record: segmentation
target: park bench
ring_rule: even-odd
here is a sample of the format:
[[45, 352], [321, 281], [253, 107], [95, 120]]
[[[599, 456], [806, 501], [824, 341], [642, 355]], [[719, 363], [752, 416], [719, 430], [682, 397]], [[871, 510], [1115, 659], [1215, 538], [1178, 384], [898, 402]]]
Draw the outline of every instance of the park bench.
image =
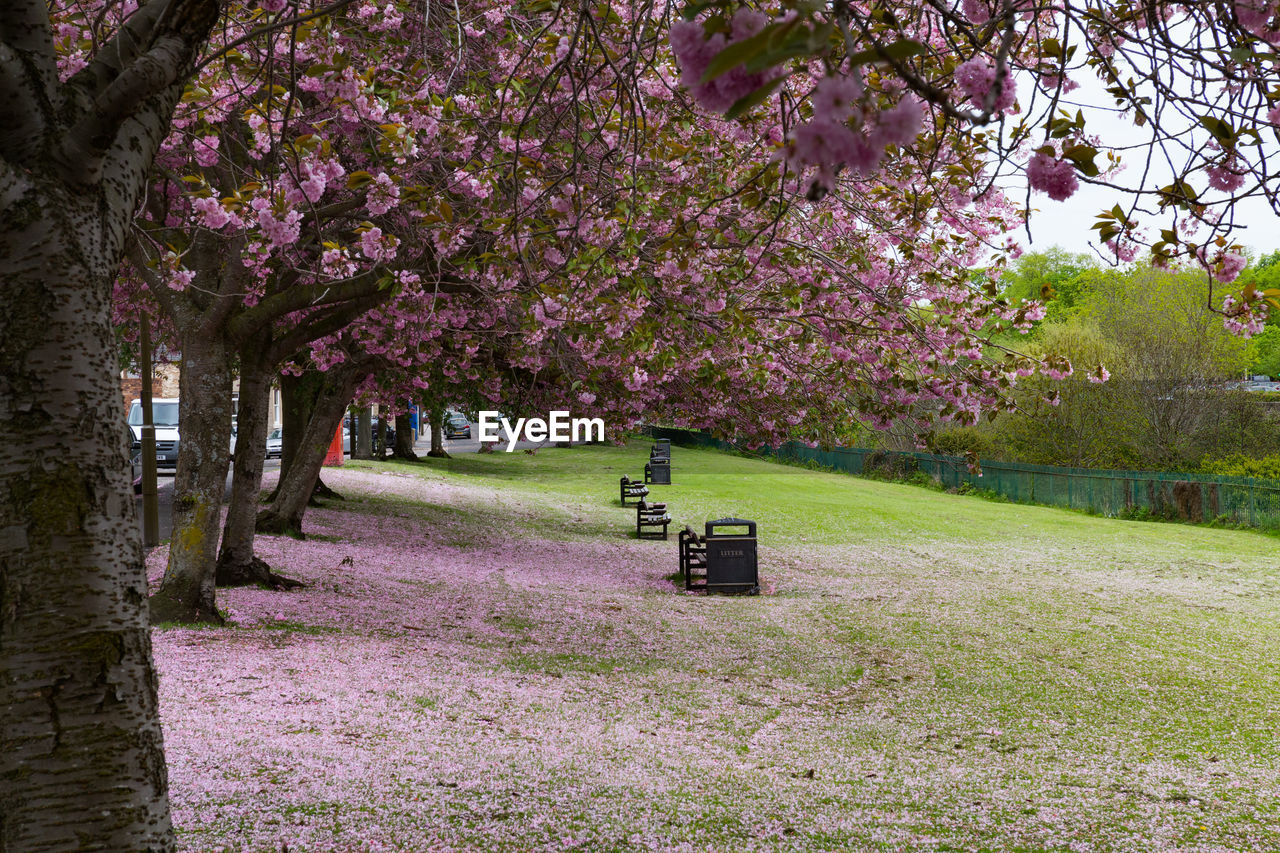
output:
[[657, 439], [651, 448], [651, 459], [661, 457], [670, 460], [671, 456], [671, 443], [670, 439]]
[[[686, 590], [706, 590], [706, 550], [704, 538], [687, 525], [678, 533], [680, 571], [683, 576]], [[694, 583], [700, 579], [701, 583]]]
[[671, 516], [666, 512], [666, 503], [649, 503], [642, 499], [636, 505], [637, 514], [636, 519], [636, 526], [637, 538], [646, 539], [659, 539], [666, 540], [668, 536], [667, 528], [671, 521]]
[[642, 482], [632, 480], [626, 476], [622, 476], [620, 480], [620, 499], [623, 506], [628, 506], [628, 500], [633, 499], [642, 499], [649, 493], [649, 489]]
[[658, 456], [651, 458], [644, 468], [644, 482], [647, 484], [670, 485], [671, 479], [670, 458]]
[[[685, 576], [686, 589], [704, 589], [708, 592], [759, 594], [756, 526], [755, 522], [736, 518], [725, 518], [706, 522], [704, 535], [698, 536], [688, 526], [680, 535], [680, 554], [681, 570]], [[701, 569], [705, 581], [695, 586], [695, 571]]]

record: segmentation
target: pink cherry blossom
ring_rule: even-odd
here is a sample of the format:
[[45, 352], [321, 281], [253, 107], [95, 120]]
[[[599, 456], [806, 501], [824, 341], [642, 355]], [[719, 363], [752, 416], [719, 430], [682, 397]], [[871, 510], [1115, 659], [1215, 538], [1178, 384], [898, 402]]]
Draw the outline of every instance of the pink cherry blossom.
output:
[[1036, 152], [1029, 161], [1026, 172], [1029, 184], [1032, 189], [1044, 192], [1057, 201], [1064, 201], [1076, 192], [1079, 185], [1073, 164], [1068, 161], [1055, 158], [1043, 152]]
[[[984, 57], [976, 56], [957, 67], [955, 71], [955, 82], [963, 94], [977, 107], [985, 110], [990, 92], [996, 88], [996, 72], [994, 66]], [[1000, 85], [991, 108], [995, 112], [1005, 112], [1014, 106], [1016, 99], [1016, 86], [1009, 69], [1005, 67]]]

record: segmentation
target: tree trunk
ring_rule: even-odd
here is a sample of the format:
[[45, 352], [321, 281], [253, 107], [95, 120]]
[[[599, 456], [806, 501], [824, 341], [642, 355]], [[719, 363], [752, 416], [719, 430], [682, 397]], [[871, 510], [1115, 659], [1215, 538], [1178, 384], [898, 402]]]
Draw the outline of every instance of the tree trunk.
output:
[[415, 439], [415, 433], [409, 413], [406, 411], [396, 416], [395, 421], [396, 436], [392, 455], [396, 458], [411, 461], [419, 461], [414, 449]]
[[309, 367], [299, 377], [284, 373], [281, 377], [281, 388], [282, 448], [280, 474], [280, 482], [284, 481], [300, 446], [324, 380], [323, 374]]
[[312, 411], [288, 474], [283, 474], [271, 504], [257, 516], [257, 532], [292, 535], [302, 539], [301, 523], [307, 505], [314, 491], [325, 456], [355, 387], [367, 374], [367, 368], [348, 364], [335, 367], [322, 374], [322, 389]]
[[430, 404], [427, 410], [429, 414], [429, 422], [431, 433], [431, 447], [428, 453], [428, 457], [441, 458], [451, 458], [445, 450], [443, 444], [444, 428], [443, 424], [445, 412], [444, 405]]
[[373, 459], [372, 436], [372, 417], [370, 407], [365, 406], [357, 409], [353, 425], [352, 446], [352, 458], [367, 459]]
[[183, 332], [184, 349], [180, 372], [180, 441], [172, 510], [172, 528], [168, 564], [160, 587], [151, 599], [152, 622], [210, 623], [221, 624], [223, 620], [216, 608], [215, 587], [218, 538], [230, 456], [232, 401], [231, 349], [223, 338], [213, 335], [190, 334]]
[[263, 349], [256, 343], [242, 349], [241, 357], [240, 404], [238, 419], [239, 432], [233, 474], [231, 495], [216, 570], [216, 582], [218, 586], [258, 585], [277, 589], [287, 589], [304, 585], [299, 582], [273, 573], [267, 563], [254, 554], [257, 509], [264, 464], [264, 453], [268, 422], [269, 399], [274, 371], [272, 365], [264, 364], [254, 358], [252, 350]]
[[143, 554], [131, 486], [110, 298], [131, 208], [117, 211], [101, 189], [64, 186], [39, 168], [12, 170], [0, 162], [0, 460], [0, 850], [173, 850], [166, 776], [150, 640]]
[[387, 436], [386, 427], [386, 407], [379, 404], [379, 410], [378, 419], [372, 431], [373, 454], [373, 458], [377, 459], [381, 459], [385, 458], [386, 452], [386, 440]]

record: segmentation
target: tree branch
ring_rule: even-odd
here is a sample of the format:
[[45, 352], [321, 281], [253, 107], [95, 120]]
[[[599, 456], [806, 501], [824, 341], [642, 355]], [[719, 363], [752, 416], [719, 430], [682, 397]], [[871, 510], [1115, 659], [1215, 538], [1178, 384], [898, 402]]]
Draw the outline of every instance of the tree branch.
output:
[[151, 44], [153, 35], [160, 20], [169, 6], [168, 2], [153, 0], [135, 11], [124, 23], [109, 42], [99, 49], [90, 63], [66, 82], [69, 87], [82, 91], [92, 98], [96, 98]]
[[273, 364], [279, 364], [302, 349], [307, 344], [341, 330], [365, 313], [382, 304], [390, 298], [390, 291], [383, 291], [373, 295], [352, 300], [345, 304], [333, 306], [310, 317], [271, 344], [267, 351], [266, 360]]
[[180, 296], [165, 285], [155, 269], [151, 267], [145, 249], [140, 242], [136, 232], [126, 243], [126, 257], [166, 315], [171, 318], [178, 318], [176, 301]]
[[[154, 123], [150, 111], [160, 118], [162, 131], [167, 131], [169, 119], [192, 68], [197, 51], [205, 42], [220, 13], [220, 0], [171, 0], [163, 5], [163, 10], [151, 30], [151, 38], [145, 49], [101, 91], [61, 140], [53, 157], [68, 182], [86, 186], [94, 184], [104, 176], [105, 159], [113, 147], [138, 148], [132, 139], [120, 139], [126, 123], [135, 118], [146, 128]], [[153, 148], [145, 164], [149, 168], [154, 152]], [[146, 29], [144, 19], [139, 26], [139, 31]]]
[[306, 14], [283, 20], [276, 20], [269, 24], [256, 28], [245, 35], [229, 43], [207, 58], [195, 68], [197, 74], [210, 64], [237, 47], [254, 39], [261, 35], [280, 29], [297, 25], [316, 18], [325, 16], [354, 2], [354, 0], [335, 0], [337, 1]]
[[144, 102], [178, 81], [190, 56], [190, 47], [176, 37], [166, 37], [124, 70], [95, 100], [91, 107], [64, 136], [54, 158], [69, 181], [85, 186], [95, 184], [101, 175], [102, 160], [114, 141], [123, 123], [135, 113]]
[[243, 340], [265, 325], [287, 314], [310, 307], [333, 304], [372, 295], [378, 292], [379, 277], [371, 271], [337, 282], [296, 285], [276, 294], [265, 297], [256, 305], [246, 310], [228, 324], [231, 336], [237, 340]]

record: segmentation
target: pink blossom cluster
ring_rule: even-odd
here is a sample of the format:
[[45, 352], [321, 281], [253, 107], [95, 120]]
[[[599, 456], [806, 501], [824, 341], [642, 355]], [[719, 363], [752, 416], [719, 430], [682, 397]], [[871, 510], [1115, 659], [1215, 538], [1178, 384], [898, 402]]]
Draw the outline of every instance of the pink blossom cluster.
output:
[[1036, 152], [1029, 161], [1026, 170], [1028, 182], [1032, 189], [1044, 192], [1057, 201], [1064, 201], [1075, 193], [1079, 186], [1074, 167], [1070, 161], [1056, 158], [1044, 152]]
[[256, 213], [257, 224], [263, 237], [268, 245], [275, 248], [287, 247], [296, 242], [300, 234], [302, 214], [298, 209], [287, 209], [282, 214], [269, 198], [258, 196], [249, 205]]
[[775, 73], [772, 69], [749, 73], [740, 65], [706, 82], [701, 80], [713, 59], [724, 49], [759, 33], [769, 19], [763, 13], [743, 6], [733, 16], [729, 36], [718, 32], [708, 38], [702, 22], [681, 20], [673, 23], [670, 29], [670, 44], [682, 72], [681, 81], [700, 105], [711, 112], [723, 114], [739, 100], [767, 83]]
[[1249, 337], [1259, 334], [1264, 330], [1269, 313], [1269, 305], [1263, 300], [1245, 301], [1230, 295], [1224, 297], [1222, 309], [1224, 316], [1223, 322], [1226, 329], [1234, 334]]
[[400, 191], [393, 178], [384, 172], [380, 172], [374, 179], [366, 194], [366, 207], [369, 213], [374, 216], [379, 216], [391, 210], [399, 203]]
[[236, 227], [241, 227], [242, 223], [238, 216], [229, 211], [223, 203], [215, 197], [198, 197], [191, 200], [192, 208], [202, 226], [211, 230], [220, 230], [227, 225], [234, 223]]
[[817, 171], [816, 184], [824, 190], [832, 189], [840, 169], [845, 168], [860, 178], [870, 177], [879, 170], [887, 147], [907, 145], [914, 141], [923, 127], [923, 107], [913, 96], [905, 96], [893, 107], [865, 117], [872, 120], [864, 125], [864, 112], [857, 104], [863, 93], [863, 86], [857, 74], [826, 76], [817, 83], [810, 98], [814, 113], [811, 120], [796, 127], [783, 150], [783, 157], [789, 168], [801, 175], [811, 168]]
[[961, 7], [964, 15], [971, 23], [979, 25], [986, 23], [991, 18], [991, 12], [989, 4], [989, 0], [962, 0]]
[[1234, 0], [1234, 10], [1237, 18], [1243, 27], [1257, 37], [1271, 44], [1280, 44], [1280, 28], [1275, 27], [1280, 11], [1280, 5], [1268, 0]]
[[1206, 168], [1208, 183], [1211, 188], [1230, 193], [1236, 191], [1245, 184], [1245, 175], [1240, 172], [1241, 165], [1237, 157], [1231, 156], [1225, 162], [1212, 164]]
[[1002, 113], [1012, 109], [1016, 101], [1016, 85], [1009, 68], [1004, 66], [997, 85], [997, 71], [988, 59], [982, 56], [976, 56], [957, 66], [954, 75], [955, 83], [962, 93], [978, 108], [984, 110], [990, 109], [993, 113]]
[[1215, 280], [1225, 283], [1233, 282], [1247, 265], [1247, 258], [1239, 252], [1232, 249], [1224, 249], [1217, 252], [1211, 257], [1206, 246], [1201, 246], [1196, 251], [1196, 258], [1202, 266], [1208, 270]]

